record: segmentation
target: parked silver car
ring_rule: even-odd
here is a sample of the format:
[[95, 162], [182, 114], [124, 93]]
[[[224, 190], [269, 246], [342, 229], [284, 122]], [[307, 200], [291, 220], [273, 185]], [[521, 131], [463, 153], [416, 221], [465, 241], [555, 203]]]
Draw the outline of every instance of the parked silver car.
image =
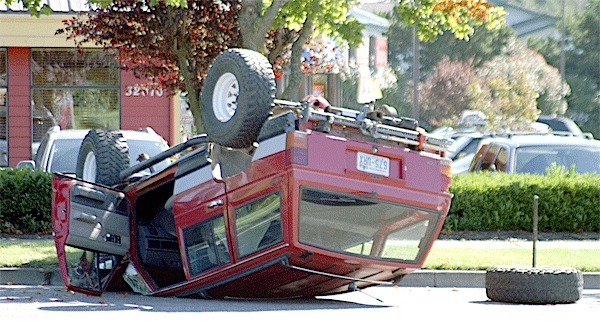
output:
[[550, 133], [543, 135], [510, 135], [502, 137], [496, 137], [483, 140], [470, 166], [469, 171], [499, 171], [509, 173], [520, 173], [543, 174], [554, 164], [558, 166], [563, 166], [567, 169], [573, 167], [576, 173], [593, 173], [600, 174], [600, 141], [579, 136], [569, 135], [557, 135]]
[[[55, 127], [50, 129], [42, 139], [34, 156], [33, 160], [20, 161], [17, 167], [23, 167], [25, 166], [42, 170], [49, 172], [59, 172], [72, 175], [76, 174], [77, 163], [79, 151], [83, 140], [90, 130], [84, 129], [75, 129], [61, 130]], [[146, 155], [150, 157], [168, 149], [168, 145], [166, 141], [151, 128], [136, 130], [122, 130], [121, 132], [129, 147], [130, 165], [135, 165], [141, 160], [140, 155]], [[170, 163], [167, 159], [154, 167], [157, 171], [166, 168]]]

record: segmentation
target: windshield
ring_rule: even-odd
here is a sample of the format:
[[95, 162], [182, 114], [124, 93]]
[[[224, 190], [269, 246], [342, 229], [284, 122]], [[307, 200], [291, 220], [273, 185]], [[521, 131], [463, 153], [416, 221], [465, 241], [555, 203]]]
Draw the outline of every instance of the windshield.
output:
[[596, 147], [585, 147], [581, 146], [577, 147], [561, 146], [536, 146], [534, 147], [522, 147], [517, 149], [515, 155], [515, 172], [520, 173], [545, 174], [547, 168], [555, 164], [558, 166], [563, 166], [568, 169], [573, 166], [576, 173], [595, 173], [600, 174], [600, 148]]
[[433, 239], [431, 235], [439, 222], [440, 216], [437, 212], [418, 209], [413, 207], [346, 194], [329, 192], [314, 189], [302, 188], [300, 202], [300, 211], [299, 238], [302, 243], [315, 246], [334, 251], [359, 255], [371, 258], [399, 260], [413, 262], [418, 260], [429, 243]]

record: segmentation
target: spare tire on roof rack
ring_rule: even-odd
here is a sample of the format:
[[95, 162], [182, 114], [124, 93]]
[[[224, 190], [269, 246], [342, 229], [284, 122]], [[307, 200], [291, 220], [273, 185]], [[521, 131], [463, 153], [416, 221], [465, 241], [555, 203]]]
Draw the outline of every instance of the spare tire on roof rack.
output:
[[200, 98], [202, 122], [209, 140], [223, 146], [235, 148], [246, 148], [252, 146], [259, 136], [260, 130], [274, 106], [275, 92], [275, 78], [272, 67], [267, 58], [257, 52], [245, 49], [230, 49], [223, 52], [214, 60], [204, 80]]

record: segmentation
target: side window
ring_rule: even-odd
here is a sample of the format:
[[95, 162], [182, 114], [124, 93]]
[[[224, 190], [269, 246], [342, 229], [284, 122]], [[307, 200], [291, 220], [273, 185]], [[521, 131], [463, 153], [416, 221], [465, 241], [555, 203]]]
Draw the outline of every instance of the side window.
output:
[[41, 168], [42, 168], [43, 153], [45, 152], [48, 145], [49, 138], [47, 134], [41, 141], [39, 146], [36, 150], [34, 157], [35, 163], [36, 163], [36, 167]]
[[483, 144], [479, 149], [471, 163], [469, 170], [472, 171], [479, 171], [485, 154], [488, 150], [489, 144]]
[[190, 276], [193, 276], [213, 268], [230, 262], [229, 252], [227, 247], [226, 232], [223, 214], [217, 217], [186, 228], [183, 233], [185, 244]]
[[500, 148], [499, 146], [492, 144], [489, 148], [485, 155], [481, 164], [481, 170], [495, 171], [496, 170], [495, 161]]
[[508, 160], [508, 151], [505, 147], [501, 147], [495, 161], [496, 171], [506, 172]]
[[243, 257], [270, 246], [283, 240], [281, 220], [281, 211], [280, 206], [281, 200], [279, 191], [277, 191], [250, 202], [235, 209], [235, 228], [236, 234], [237, 250], [239, 257]]

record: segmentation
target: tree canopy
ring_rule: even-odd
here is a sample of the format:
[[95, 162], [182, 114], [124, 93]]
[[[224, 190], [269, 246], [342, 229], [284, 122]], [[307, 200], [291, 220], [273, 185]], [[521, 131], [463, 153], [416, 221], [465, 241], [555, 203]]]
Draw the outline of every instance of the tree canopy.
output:
[[[133, 72], [135, 76], [145, 79], [172, 94], [181, 91], [186, 93], [198, 132], [203, 132], [199, 111], [199, 97], [202, 80], [212, 59], [225, 48], [239, 46], [256, 50], [266, 55], [279, 73], [287, 70], [289, 74], [288, 90], [297, 91], [299, 87], [303, 47], [310, 38], [316, 35], [326, 36], [351, 45], [358, 45], [362, 40], [362, 25], [347, 15], [353, 0], [218, 0], [213, 1], [197, 0], [91, 0], [99, 8], [65, 21], [65, 27], [58, 31], [80, 46], [90, 43], [101, 45], [108, 49], [118, 49], [122, 68]], [[423, 0], [418, 2], [399, 1], [397, 7], [406, 24], [415, 25], [422, 39], [433, 39], [447, 30], [459, 38], [466, 39], [471, 36], [474, 26], [485, 25], [491, 29], [503, 23], [503, 11], [484, 0]], [[35, 13], [47, 13], [47, 7], [40, 5], [42, 0], [0, 0], [7, 3], [21, 2]], [[289, 99], [298, 99], [299, 93], [286, 92], [282, 95]]]
[[[585, 6], [583, 11], [578, 11], [566, 19], [566, 30], [564, 54], [565, 70], [565, 79], [571, 88], [570, 94], [567, 98], [568, 108], [567, 114], [579, 124], [584, 131], [592, 132], [596, 138], [600, 137], [600, 39], [598, 35], [600, 24], [600, 1], [592, 0]], [[560, 37], [550, 37], [530, 40], [529, 46], [536, 49], [543, 54], [549, 64], [555, 67], [560, 67], [562, 47]]]

